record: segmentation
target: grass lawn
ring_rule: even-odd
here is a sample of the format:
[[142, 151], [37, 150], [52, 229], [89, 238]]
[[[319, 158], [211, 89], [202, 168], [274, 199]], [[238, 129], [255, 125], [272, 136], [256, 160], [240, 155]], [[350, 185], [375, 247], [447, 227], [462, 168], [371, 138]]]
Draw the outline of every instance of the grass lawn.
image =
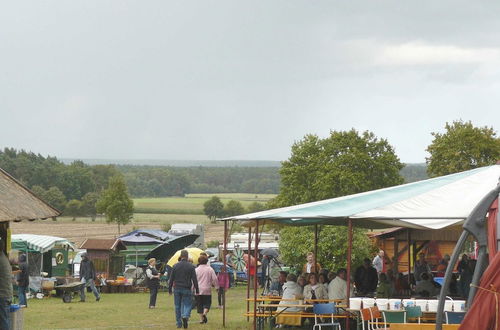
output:
[[[87, 294], [87, 302], [83, 303], [78, 302], [79, 297], [75, 296], [74, 300], [70, 303], [63, 303], [61, 298], [57, 297], [45, 298], [41, 300], [33, 299], [28, 300], [29, 308], [24, 310], [24, 329], [175, 329], [175, 315], [173, 297], [164, 292], [159, 292], [156, 309], [148, 309], [149, 293], [111, 294], [103, 294], [100, 302], [96, 302], [92, 294]], [[243, 315], [246, 309], [246, 287], [242, 286], [228, 290], [227, 294], [226, 329], [248, 329], [252, 326], [251, 322], [247, 323], [246, 319]], [[217, 309], [217, 294], [213, 290], [212, 299], [212, 308], [208, 315], [208, 324], [199, 324], [199, 317], [195, 310], [192, 311], [189, 329], [222, 329], [222, 310]]]
[[213, 196], [215, 195], [221, 198], [221, 200], [224, 204], [231, 200], [236, 200], [241, 202], [244, 207], [246, 207], [253, 202], [265, 203], [277, 195], [269, 194], [252, 194], [237, 193], [233, 194], [187, 194], [186, 197], [145, 198], [140, 198], [134, 199], [134, 207], [143, 212], [152, 211], [150, 212], [165, 213], [176, 213], [181, 214], [185, 213], [190, 214], [203, 214], [203, 204]]

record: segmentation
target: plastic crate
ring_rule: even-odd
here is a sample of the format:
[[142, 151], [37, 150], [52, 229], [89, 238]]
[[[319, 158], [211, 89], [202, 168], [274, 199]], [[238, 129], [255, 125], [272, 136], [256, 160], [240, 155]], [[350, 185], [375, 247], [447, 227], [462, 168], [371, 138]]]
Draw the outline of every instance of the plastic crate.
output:
[[24, 317], [24, 309], [19, 307], [19, 305], [11, 305], [10, 310], [10, 330], [21, 330], [23, 329]]

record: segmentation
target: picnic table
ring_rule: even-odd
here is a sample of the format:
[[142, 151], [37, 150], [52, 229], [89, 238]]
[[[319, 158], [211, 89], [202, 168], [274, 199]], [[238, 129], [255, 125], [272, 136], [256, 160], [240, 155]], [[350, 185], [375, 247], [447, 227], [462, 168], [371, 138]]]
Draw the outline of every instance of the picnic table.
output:
[[[281, 299], [280, 297], [272, 296], [260, 296], [255, 301], [259, 303], [256, 307], [257, 310], [255, 314], [252, 312], [245, 313], [245, 316], [250, 317], [256, 316], [257, 329], [263, 329], [266, 322], [268, 322], [271, 329], [274, 325], [275, 321], [279, 318], [285, 319], [291, 319], [295, 321], [299, 324], [305, 319], [314, 318], [315, 314], [311, 311], [306, 311], [306, 308], [312, 308], [314, 303], [325, 303], [332, 302], [336, 303], [337, 308], [343, 309], [346, 312], [335, 315], [339, 318], [345, 318], [353, 316], [346, 309], [347, 306], [343, 304], [339, 304], [341, 300], [315, 299]], [[286, 312], [290, 308], [298, 308], [304, 310], [293, 312]], [[254, 298], [250, 298], [246, 301], [254, 301]], [[330, 317], [330, 314], [324, 316]]]

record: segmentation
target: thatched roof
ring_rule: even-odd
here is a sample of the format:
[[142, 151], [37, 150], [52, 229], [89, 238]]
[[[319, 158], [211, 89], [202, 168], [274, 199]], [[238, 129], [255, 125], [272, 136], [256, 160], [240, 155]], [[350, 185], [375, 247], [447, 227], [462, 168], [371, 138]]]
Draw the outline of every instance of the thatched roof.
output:
[[44, 219], [55, 217], [60, 215], [60, 211], [52, 207], [36, 196], [27, 188], [20, 183], [6, 172], [0, 168], [0, 222], [13, 221]]

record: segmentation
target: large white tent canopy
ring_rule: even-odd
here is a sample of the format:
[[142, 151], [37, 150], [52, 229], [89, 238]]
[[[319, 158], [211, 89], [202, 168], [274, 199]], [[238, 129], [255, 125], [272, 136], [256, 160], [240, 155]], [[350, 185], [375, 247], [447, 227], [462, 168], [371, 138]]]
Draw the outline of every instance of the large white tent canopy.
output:
[[483, 197], [497, 186], [500, 176], [500, 165], [493, 165], [463, 172], [407, 184], [351, 195], [320, 201], [248, 214], [227, 218], [222, 220], [254, 221], [259, 219], [259, 223], [269, 221], [291, 225], [334, 224], [345, 224], [345, 219], [352, 219], [354, 225], [369, 228], [404, 227], [422, 229], [439, 229], [459, 224], [465, 220]]

